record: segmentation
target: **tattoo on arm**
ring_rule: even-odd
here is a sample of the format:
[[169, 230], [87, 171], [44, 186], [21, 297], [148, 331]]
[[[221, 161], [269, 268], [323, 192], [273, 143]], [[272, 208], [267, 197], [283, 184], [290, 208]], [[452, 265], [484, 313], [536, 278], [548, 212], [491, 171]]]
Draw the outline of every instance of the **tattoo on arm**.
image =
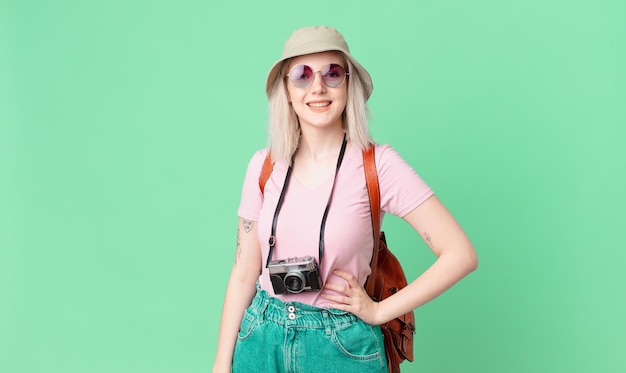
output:
[[252, 230], [254, 223], [253, 221], [245, 219], [243, 219], [242, 224], [246, 233], [248, 233]]
[[434, 248], [432, 241], [432, 239], [429, 233], [428, 232], [424, 232], [424, 239], [428, 246], [432, 249]]
[[239, 237], [240, 235], [240, 229], [238, 226], [237, 233], [237, 237], [236, 250], [235, 265], [237, 264], [241, 256], [241, 246]]
[[[237, 232], [237, 239], [236, 252], [235, 263], [236, 265], [241, 257], [241, 255], [242, 251], [240, 241], [240, 237], [241, 231], [240, 227], [238, 227]], [[245, 232], [248, 233], [252, 230], [254, 223], [254, 221], [246, 219], [242, 219], [242, 225]]]

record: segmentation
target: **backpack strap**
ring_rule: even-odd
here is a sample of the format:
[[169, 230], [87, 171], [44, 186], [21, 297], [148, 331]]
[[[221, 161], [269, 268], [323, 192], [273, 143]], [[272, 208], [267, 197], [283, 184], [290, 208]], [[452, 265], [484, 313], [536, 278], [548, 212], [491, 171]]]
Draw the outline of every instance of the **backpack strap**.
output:
[[270, 176], [272, 172], [274, 164], [272, 161], [271, 156], [271, 152], [270, 154], [269, 150], [264, 161], [261, 172], [259, 178], [259, 185], [262, 196], [264, 195], [264, 190], [266, 183]]
[[[381, 219], [380, 218], [380, 190], [379, 186], [375, 160], [375, 146], [373, 143], [369, 148], [363, 151], [363, 160], [364, 170], [368, 192], [370, 205], [373, 237], [373, 251], [371, 263], [371, 275], [376, 273], [378, 262], [378, 255]], [[374, 293], [374, 281], [367, 281], [366, 286], [366, 291], [369, 295]]]

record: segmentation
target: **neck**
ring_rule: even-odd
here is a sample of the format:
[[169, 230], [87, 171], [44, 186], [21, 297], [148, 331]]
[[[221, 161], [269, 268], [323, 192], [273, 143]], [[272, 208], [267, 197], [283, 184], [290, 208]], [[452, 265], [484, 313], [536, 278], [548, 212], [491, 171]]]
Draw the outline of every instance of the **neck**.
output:
[[297, 157], [302, 158], [307, 158], [314, 161], [323, 161], [329, 159], [335, 159], [343, 141], [345, 133], [341, 127], [336, 129], [320, 131], [302, 131], [301, 138], [299, 144]]

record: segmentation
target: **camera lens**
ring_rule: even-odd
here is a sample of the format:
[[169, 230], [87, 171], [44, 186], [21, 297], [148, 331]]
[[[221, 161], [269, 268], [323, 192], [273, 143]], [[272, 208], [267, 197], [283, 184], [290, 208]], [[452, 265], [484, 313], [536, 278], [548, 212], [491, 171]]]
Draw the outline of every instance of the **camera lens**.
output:
[[291, 272], [286, 274], [284, 279], [284, 283], [285, 287], [289, 292], [294, 293], [298, 293], [304, 291], [305, 281], [304, 276], [299, 272]]

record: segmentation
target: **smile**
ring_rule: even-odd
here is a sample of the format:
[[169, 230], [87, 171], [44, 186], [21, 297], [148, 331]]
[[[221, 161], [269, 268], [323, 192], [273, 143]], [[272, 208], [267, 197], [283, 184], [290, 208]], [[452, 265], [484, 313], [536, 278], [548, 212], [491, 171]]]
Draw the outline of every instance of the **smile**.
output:
[[329, 101], [325, 101], [323, 102], [313, 102], [307, 103], [308, 106], [314, 108], [321, 108], [329, 106], [331, 102]]

